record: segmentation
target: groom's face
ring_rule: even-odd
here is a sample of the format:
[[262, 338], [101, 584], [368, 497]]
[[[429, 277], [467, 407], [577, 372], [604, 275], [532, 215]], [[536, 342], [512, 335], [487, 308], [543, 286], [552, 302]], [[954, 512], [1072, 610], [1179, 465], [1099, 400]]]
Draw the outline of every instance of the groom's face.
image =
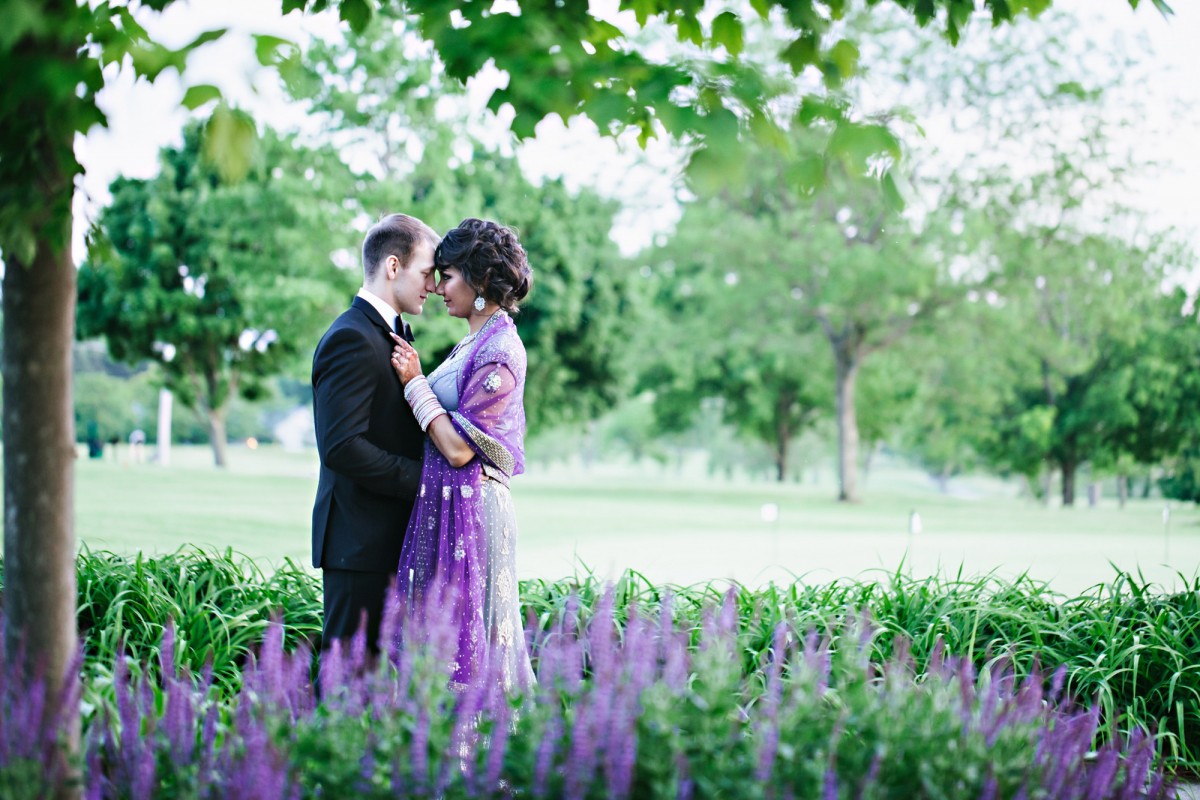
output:
[[429, 242], [421, 242], [413, 252], [408, 264], [401, 265], [397, 262], [390, 268], [394, 275], [389, 275], [391, 289], [396, 306], [402, 314], [418, 315], [422, 313], [424, 303], [428, 294], [432, 293], [434, 286], [434, 248]]

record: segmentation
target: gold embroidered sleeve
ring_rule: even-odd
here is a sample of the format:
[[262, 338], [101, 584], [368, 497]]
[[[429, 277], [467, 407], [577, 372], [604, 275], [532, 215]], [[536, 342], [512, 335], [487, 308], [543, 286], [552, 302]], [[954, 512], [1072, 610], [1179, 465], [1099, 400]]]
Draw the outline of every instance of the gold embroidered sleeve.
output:
[[482, 452], [484, 456], [507, 475], [511, 476], [515, 468], [515, 460], [513, 456], [500, 442], [486, 434], [458, 412], [451, 412], [451, 416], [463, 429], [474, 445]]

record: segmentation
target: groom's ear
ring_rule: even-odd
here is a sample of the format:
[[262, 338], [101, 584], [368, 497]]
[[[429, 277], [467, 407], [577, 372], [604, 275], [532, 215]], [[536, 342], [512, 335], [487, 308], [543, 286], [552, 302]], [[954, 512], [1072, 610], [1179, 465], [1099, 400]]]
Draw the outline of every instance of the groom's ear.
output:
[[394, 280], [400, 270], [401, 265], [398, 258], [394, 255], [388, 255], [385, 259], [384, 264], [385, 274], [388, 280]]

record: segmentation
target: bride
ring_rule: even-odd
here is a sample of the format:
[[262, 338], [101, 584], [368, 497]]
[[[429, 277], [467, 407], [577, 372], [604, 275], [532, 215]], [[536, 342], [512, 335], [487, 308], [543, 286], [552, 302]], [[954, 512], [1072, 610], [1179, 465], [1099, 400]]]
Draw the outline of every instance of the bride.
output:
[[534, 680], [522, 629], [515, 564], [516, 520], [508, 485], [511, 478], [523, 472], [525, 350], [510, 315], [529, 291], [532, 277], [524, 248], [511, 230], [490, 221], [468, 218], [444, 237], [433, 256], [439, 279], [435, 290], [452, 316], [468, 320], [469, 332], [426, 379], [416, 350], [398, 337], [391, 360], [416, 419], [427, 435], [420, 488], [401, 550], [397, 588], [418, 609], [432, 590], [454, 599], [454, 608], [443, 608], [457, 627], [457, 654], [452, 665], [454, 683], [464, 686], [491, 666], [499, 668], [505, 688], [526, 687]]

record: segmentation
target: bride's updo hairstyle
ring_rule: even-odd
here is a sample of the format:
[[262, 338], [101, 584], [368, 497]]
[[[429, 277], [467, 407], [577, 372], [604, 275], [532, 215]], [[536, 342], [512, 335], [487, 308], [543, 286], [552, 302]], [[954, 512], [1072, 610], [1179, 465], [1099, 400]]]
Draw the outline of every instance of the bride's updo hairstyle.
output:
[[491, 221], [468, 217], [444, 236], [434, 254], [435, 267], [440, 271], [452, 267], [458, 269], [466, 282], [488, 301], [493, 302], [510, 313], [518, 312], [518, 303], [526, 297], [531, 287], [532, 275], [525, 250], [512, 230]]

